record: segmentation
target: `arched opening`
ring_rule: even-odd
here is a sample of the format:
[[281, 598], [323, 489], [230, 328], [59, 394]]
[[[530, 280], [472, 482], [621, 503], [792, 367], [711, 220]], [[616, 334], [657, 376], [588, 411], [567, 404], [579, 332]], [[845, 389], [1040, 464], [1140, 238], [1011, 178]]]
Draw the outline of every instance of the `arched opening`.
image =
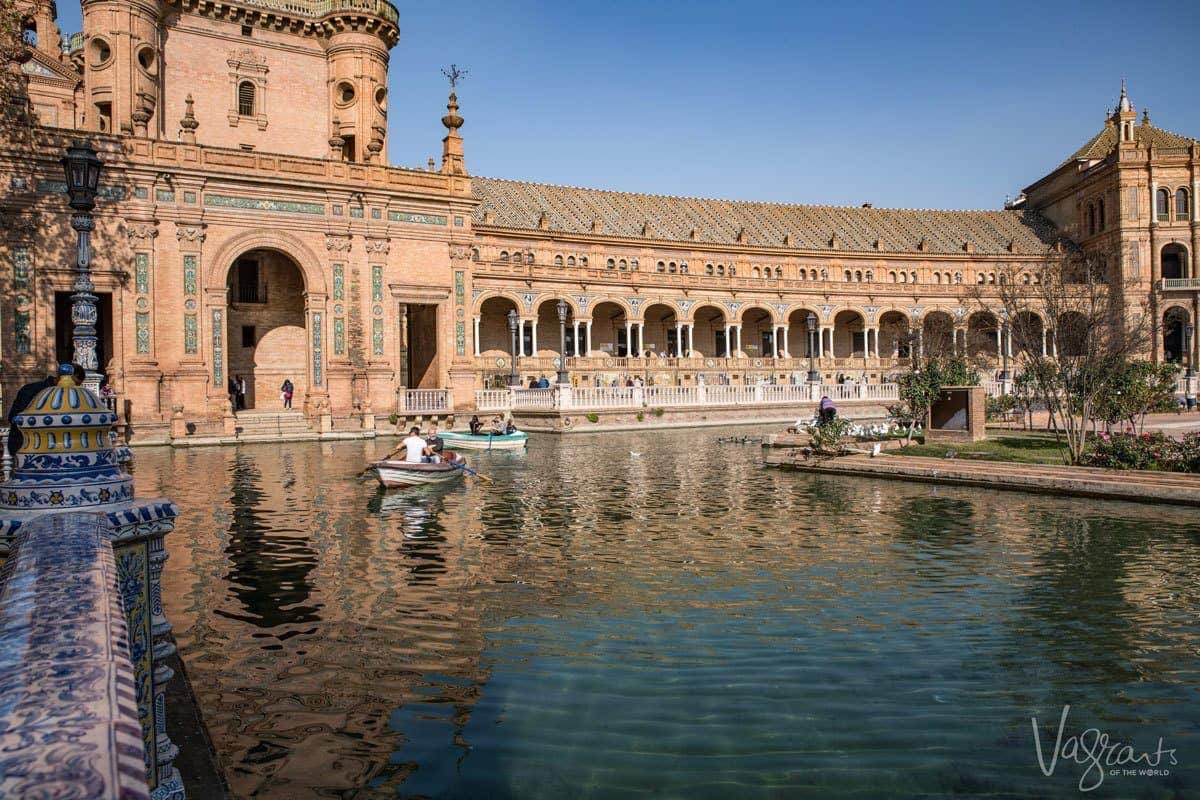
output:
[[909, 319], [902, 311], [890, 310], [882, 314], [879, 319], [879, 354], [884, 357], [903, 358], [910, 357], [910, 330]]
[[832, 347], [834, 358], [865, 357], [865, 320], [857, 311], [849, 310], [843, 310], [834, 317]]
[[676, 325], [678, 317], [674, 309], [667, 305], [660, 303], [650, 305], [646, 308], [643, 315], [644, 323], [642, 342], [643, 351], [648, 351], [659, 356], [676, 356], [678, 346]]
[[762, 308], [752, 307], [743, 312], [741, 320], [741, 347], [748, 357], [776, 357], [776, 352], [774, 321], [770, 313]]
[[725, 327], [726, 319], [724, 312], [720, 308], [713, 306], [703, 306], [695, 311], [693, 317], [693, 340], [690, 345], [704, 357], [728, 357]]
[[1165, 221], [1169, 220], [1169, 214], [1170, 194], [1167, 189], [1159, 189], [1156, 194], [1156, 218], [1160, 221]]
[[[801, 308], [792, 311], [788, 316], [788, 347], [790, 355], [794, 358], [808, 358], [817, 352], [821, 316], [815, 309]], [[810, 335], [808, 326], [808, 319], [811, 314], [814, 318], [814, 329]]]
[[[560, 328], [558, 309], [559, 297], [546, 298], [538, 305], [537, 315], [538, 353], [534, 354], [558, 357], [561, 353], [563, 332]], [[565, 325], [566, 351], [568, 355], [573, 353], [574, 334], [573, 325], [575, 318], [574, 310], [568, 301]]]
[[1037, 314], [1030, 311], [1022, 311], [1014, 315], [1010, 330], [1014, 354], [1019, 355], [1037, 356], [1042, 355], [1046, 341], [1043, 322]]
[[1000, 357], [999, 340], [999, 322], [995, 315], [986, 311], [981, 311], [973, 314], [968, 318], [967, 337], [967, 355], [971, 358], [985, 361], [996, 360]]
[[630, 331], [627, 327], [628, 319], [625, 310], [620, 304], [609, 301], [597, 303], [592, 312], [592, 337], [591, 346], [593, 351], [599, 351], [599, 355], [607, 355], [623, 357], [628, 355], [628, 348], [630, 341]]
[[1177, 220], [1185, 220], [1188, 218], [1190, 211], [1189, 194], [1187, 189], [1183, 188], [1179, 188], [1175, 194], [1175, 212]]
[[247, 117], [254, 116], [255, 112], [255, 88], [253, 83], [249, 81], [244, 81], [238, 84], [238, 112], [239, 116]]
[[306, 335], [305, 295], [306, 289], [302, 270], [292, 258], [278, 251], [256, 248], [237, 258], [229, 270], [227, 278], [228, 305], [227, 322], [227, 390], [244, 387], [244, 392], [232, 392], [240, 408], [278, 411], [286, 407], [280, 391], [285, 379], [293, 384], [292, 408], [302, 408], [307, 390], [309, 348]]
[[922, 324], [922, 352], [930, 356], [940, 357], [952, 354], [955, 350], [954, 335], [954, 318], [946, 311], [930, 311], [924, 318]]
[[512, 339], [507, 315], [511, 311], [518, 311], [516, 303], [506, 297], [491, 297], [484, 300], [480, 307], [479, 318], [478, 342], [477, 349], [480, 354], [494, 358], [502, 355], [508, 357], [512, 356]]
[[1055, 334], [1055, 341], [1058, 355], [1068, 357], [1078, 357], [1087, 352], [1089, 345], [1089, 334], [1087, 321], [1084, 315], [1078, 312], [1066, 312], [1060, 317]]
[[1186, 359], [1186, 349], [1185, 330], [1190, 320], [1187, 311], [1181, 307], [1175, 306], [1166, 310], [1163, 317], [1162, 333], [1163, 339], [1163, 360], [1168, 362], [1183, 363]]
[[1164, 246], [1161, 252], [1161, 278], [1166, 279], [1180, 279], [1188, 277], [1188, 257], [1187, 250], [1177, 242]]

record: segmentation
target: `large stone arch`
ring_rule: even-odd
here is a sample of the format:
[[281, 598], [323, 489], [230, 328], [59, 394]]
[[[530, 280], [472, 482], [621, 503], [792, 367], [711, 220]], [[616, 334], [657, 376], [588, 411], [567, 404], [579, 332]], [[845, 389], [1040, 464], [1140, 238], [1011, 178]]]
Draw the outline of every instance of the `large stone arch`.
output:
[[487, 300], [498, 297], [503, 298], [512, 302], [520, 315], [524, 318], [526, 316], [524, 300], [514, 292], [508, 290], [492, 289], [488, 289], [474, 298], [472, 305], [472, 313], [476, 315], [481, 314], [483, 305]]
[[746, 304], [740, 308], [735, 316], [735, 321], [739, 324], [743, 323], [746, 313], [752, 310], [761, 310], [766, 312], [772, 324], [777, 325], [781, 324], [775, 308], [765, 302], [755, 301], [746, 301]]
[[278, 252], [294, 261], [304, 279], [306, 293], [311, 297], [328, 297], [329, 287], [321, 257], [300, 238], [286, 232], [255, 230], [235, 235], [214, 250], [211, 256], [204, 256], [205, 287], [223, 287], [231, 268], [238, 258], [253, 250], [266, 250]]

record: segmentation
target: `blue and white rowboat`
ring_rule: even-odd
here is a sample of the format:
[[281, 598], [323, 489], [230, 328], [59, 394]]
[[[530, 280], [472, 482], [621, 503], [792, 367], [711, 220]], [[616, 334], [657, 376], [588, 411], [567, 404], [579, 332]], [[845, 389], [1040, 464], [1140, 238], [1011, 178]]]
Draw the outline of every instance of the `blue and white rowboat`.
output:
[[518, 431], [511, 434], [502, 435], [493, 433], [472, 434], [463, 432], [447, 432], [439, 433], [445, 444], [446, 448], [457, 450], [465, 449], [470, 450], [518, 450], [523, 449], [527, 446], [528, 434]]

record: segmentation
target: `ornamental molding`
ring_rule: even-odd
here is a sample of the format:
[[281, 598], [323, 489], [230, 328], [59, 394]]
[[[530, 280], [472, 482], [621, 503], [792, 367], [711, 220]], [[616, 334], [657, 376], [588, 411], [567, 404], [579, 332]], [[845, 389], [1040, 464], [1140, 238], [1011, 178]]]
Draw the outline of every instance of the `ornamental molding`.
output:
[[332, 252], [345, 253], [350, 251], [352, 246], [352, 238], [348, 235], [330, 234], [326, 234], [326, 250]]
[[835, 307], [831, 305], [821, 305], [820, 308], [823, 318], [826, 320], [830, 319], [830, 317]]
[[154, 240], [158, 235], [157, 223], [151, 222], [128, 222], [126, 230], [129, 241], [146, 240]]
[[452, 261], [458, 261], [469, 260], [471, 257], [471, 248], [468, 244], [451, 243], [449, 246], [449, 256]]
[[31, 238], [39, 231], [41, 226], [40, 215], [36, 213], [25, 215], [17, 215], [13, 214], [5, 215], [4, 222], [9, 238], [18, 240]]
[[205, 225], [192, 225], [180, 223], [176, 223], [176, 234], [177, 238], [180, 242], [203, 243], [206, 237]]
[[641, 306], [645, 303], [645, 298], [639, 297], [628, 297], [624, 298], [629, 305], [632, 311], [632, 316], [636, 317], [639, 315]]
[[585, 294], [572, 295], [572, 297], [576, 302], [581, 314], [586, 311], [593, 299], [592, 296]]
[[522, 300], [525, 306], [527, 312], [532, 311], [534, 303], [540, 295], [536, 293], [528, 292], [520, 293], [519, 296]]
[[365, 245], [366, 252], [371, 253], [389, 254], [390, 250], [390, 238], [367, 238]]

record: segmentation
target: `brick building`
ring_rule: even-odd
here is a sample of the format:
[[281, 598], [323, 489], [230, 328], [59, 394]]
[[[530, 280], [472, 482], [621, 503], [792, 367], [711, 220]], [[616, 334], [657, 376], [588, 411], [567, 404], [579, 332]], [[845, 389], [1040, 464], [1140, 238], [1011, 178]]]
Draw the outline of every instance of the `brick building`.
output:
[[988, 358], [1001, 344], [995, 317], [975, 311], [969, 297], [1015, 266], [1035, 275], [1047, 252], [1064, 240], [1119, 253], [1120, 270], [1153, 307], [1160, 325], [1153, 356], [1180, 360], [1184, 328], [1200, 311], [1191, 255], [1200, 242], [1196, 203], [1200, 144], [1139, 119], [1124, 92], [1100, 133], [1003, 211], [928, 211], [786, 205], [641, 195], [470, 177], [465, 164], [458, 102], [450, 93], [441, 166], [402, 168], [387, 164], [387, 63], [399, 35], [397, 12], [386, 0], [82, 0], [84, 31], [64, 38], [56, 26], [54, 0], [28, 0], [28, 113], [9, 120], [0, 152], [3, 228], [0, 238], [0, 351], [5, 395], [70, 354], [69, 301], [73, 245], [57, 158], [83, 130], [106, 162], [94, 242], [102, 359], [129, 424], [150, 434], [182, 419], [199, 431], [229, 429], [228, 379], [246, 377], [251, 408], [278, 409], [283, 378], [297, 385], [296, 407], [312, 419], [347, 430], [422, 402], [421, 392], [443, 390], [458, 411], [472, 408], [478, 390], [507, 381], [516, 341], [519, 376], [553, 375], [561, 349], [557, 302], [569, 307], [564, 346], [574, 382], [593, 386], [635, 371], [661, 384], [804, 380], [812, 347], [821, 374], [878, 381], [905, 361], [909, 329]]

